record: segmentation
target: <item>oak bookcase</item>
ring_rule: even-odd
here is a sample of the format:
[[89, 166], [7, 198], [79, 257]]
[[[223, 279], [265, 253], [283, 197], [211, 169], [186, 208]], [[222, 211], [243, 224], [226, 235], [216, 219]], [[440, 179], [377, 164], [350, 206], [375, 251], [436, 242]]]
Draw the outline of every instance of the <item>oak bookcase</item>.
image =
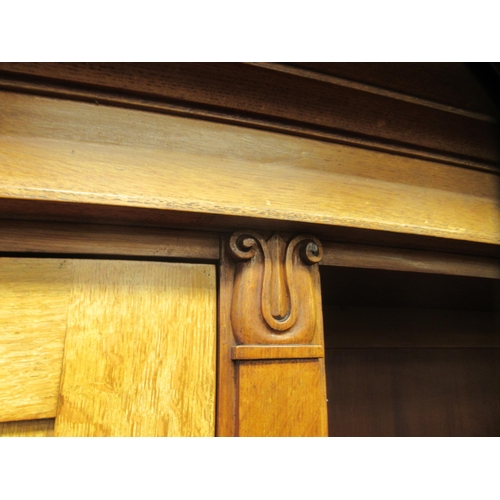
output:
[[0, 436], [491, 436], [500, 434], [500, 244], [498, 102], [496, 65], [437, 64], [253, 63], [224, 64], [0, 63]]

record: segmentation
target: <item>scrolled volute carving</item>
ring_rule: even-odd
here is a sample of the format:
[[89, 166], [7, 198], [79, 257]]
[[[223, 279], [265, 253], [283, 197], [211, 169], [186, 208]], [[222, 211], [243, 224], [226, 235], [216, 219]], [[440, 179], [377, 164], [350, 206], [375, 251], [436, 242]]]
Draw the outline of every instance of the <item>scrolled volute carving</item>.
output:
[[317, 265], [322, 257], [322, 245], [316, 237], [309, 235], [298, 235], [287, 242], [280, 234], [275, 234], [267, 240], [252, 230], [234, 232], [228, 243], [228, 254], [236, 262], [231, 309], [231, 323], [234, 336], [239, 344], [308, 344], [314, 336], [316, 325], [316, 294], [315, 286], [319, 283]]

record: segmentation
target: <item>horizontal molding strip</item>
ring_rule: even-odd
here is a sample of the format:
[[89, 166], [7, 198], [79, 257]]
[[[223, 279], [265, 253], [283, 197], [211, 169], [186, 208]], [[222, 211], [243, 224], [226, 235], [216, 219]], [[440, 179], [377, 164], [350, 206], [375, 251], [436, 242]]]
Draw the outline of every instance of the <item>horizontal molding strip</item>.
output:
[[217, 233], [105, 225], [0, 220], [0, 252], [18, 253], [100, 255], [157, 258], [191, 259], [207, 261], [216, 261], [220, 259], [219, 237]]
[[385, 247], [372, 245], [342, 244], [324, 241], [323, 246], [324, 255], [320, 265], [329, 266], [377, 269], [396, 271], [413, 272], [500, 279], [500, 260], [496, 258], [462, 255], [449, 253]]
[[458, 154], [433, 150], [385, 139], [360, 135], [350, 132], [341, 133], [329, 129], [325, 126], [314, 125], [307, 123], [298, 123], [275, 117], [260, 116], [250, 112], [231, 113], [231, 110], [226, 110], [203, 104], [187, 102], [183, 104], [165, 99], [159, 100], [150, 98], [119, 94], [113, 90], [86, 89], [65, 87], [61, 84], [26, 81], [12, 78], [6, 78], [0, 74], [0, 90], [20, 92], [37, 95], [119, 107], [168, 114], [248, 127], [301, 137], [346, 145], [413, 158], [435, 161], [454, 166], [487, 172], [498, 173], [499, 161], [483, 160]]
[[231, 358], [234, 360], [255, 360], [278, 359], [303, 359], [312, 358], [316, 359], [324, 357], [324, 348], [320, 345], [238, 345], [231, 348]]
[[244, 64], [268, 69], [298, 76], [305, 78], [326, 82], [336, 85], [350, 88], [373, 94], [382, 96], [447, 112], [491, 123], [498, 123], [498, 120], [494, 117], [483, 113], [475, 112], [422, 98], [383, 88], [368, 84], [358, 82], [344, 78], [326, 74], [315, 71], [278, 63], [259, 63], [248, 62]]

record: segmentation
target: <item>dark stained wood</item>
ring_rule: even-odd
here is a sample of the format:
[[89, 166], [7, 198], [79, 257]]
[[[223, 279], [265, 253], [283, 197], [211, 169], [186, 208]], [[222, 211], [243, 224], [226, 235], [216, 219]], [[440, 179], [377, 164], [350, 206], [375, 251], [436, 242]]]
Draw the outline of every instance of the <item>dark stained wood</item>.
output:
[[439, 252], [423, 251], [367, 245], [344, 244], [325, 242], [323, 246], [324, 254], [321, 264], [329, 266], [376, 269], [425, 273], [480, 277], [500, 279], [500, 260], [491, 258], [484, 258]]
[[290, 66], [298, 67], [374, 86], [380, 90], [389, 89], [396, 92], [463, 109], [495, 116], [496, 112], [494, 105], [487, 93], [469, 70], [468, 65], [461, 63], [427, 63], [423, 62], [413, 63], [343, 63], [308, 62], [304, 63], [289, 63]]
[[500, 349], [326, 349], [329, 426], [329, 436], [500, 436]]
[[424, 347], [463, 348], [500, 348], [500, 311], [485, 311], [442, 309], [436, 308], [432, 309], [388, 307], [367, 307], [331, 306], [325, 305], [323, 312], [325, 335], [325, 347], [330, 348], [420, 348]]
[[433, 274], [390, 271], [371, 269], [361, 269], [321, 266], [322, 298], [325, 308], [329, 305], [344, 307], [374, 307], [440, 309], [482, 311], [500, 311], [500, 279], [477, 278], [466, 276], [450, 276]]
[[[27, 91], [58, 94], [57, 86], [63, 88], [60, 94], [70, 97], [64, 88], [71, 86], [73, 99], [95, 100], [97, 96], [83, 93], [99, 91], [116, 95], [104, 97], [109, 104], [113, 101], [122, 106], [127, 105], [127, 94], [169, 104], [171, 112], [194, 115], [219, 120], [229, 120], [252, 126], [277, 129], [298, 135], [319, 134], [326, 139], [406, 154], [483, 167], [499, 164], [498, 126], [490, 115], [476, 115], [451, 109], [440, 109], [421, 103], [398, 99], [393, 96], [368, 92], [362, 89], [270, 67], [236, 63], [170, 63], [166, 64], [82, 63], [1, 63], [0, 68], [5, 81], [2, 88], [22, 88], [21, 82], [9, 83], [9, 78], [29, 79]], [[45, 88], [36, 89], [33, 79], [42, 81]], [[385, 78], [384, 64], [379, 69], [381, 80]], [[479, 86], [475, 91], [483, 100], [484, 94]], [[466, 78], [465, 87], [470, 88], [470, 80]], [[141, 107], [140, 102], [128, 104]], [[448, 90], [445, 80], [443, 93]], [[116, 98], [118, 90], [122, 97]]]
[[321, 271], [325, 336], [329, 423], [329, 433], [333, 436], [493, 436], [500, 434], [500, 280], [496, 279], [364, 269], [324, 267]]

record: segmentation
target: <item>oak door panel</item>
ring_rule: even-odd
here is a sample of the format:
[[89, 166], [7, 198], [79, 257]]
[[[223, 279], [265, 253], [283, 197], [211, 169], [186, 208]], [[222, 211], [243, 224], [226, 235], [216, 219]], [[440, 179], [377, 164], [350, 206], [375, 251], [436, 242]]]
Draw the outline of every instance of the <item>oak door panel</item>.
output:
[[55, 417], [59, 387], [69, 302], [74, 270], [73, 262], [63, 259], [0, 258], [0, 422], [49, 418]]
[[215, 434], [215, 394], [216, 298], [215, 265], [109, 260], [4, 258], [0, 262], [0, 423], [0, 435], [51, 435], [55, 429], [55, 436], [210, 436]]
[[70, 303], [58, 412], [55, 429], [55, 436], [209, 436], [214, 434], [215, 408], [215, 266], [186, 264], [80, 260]]

